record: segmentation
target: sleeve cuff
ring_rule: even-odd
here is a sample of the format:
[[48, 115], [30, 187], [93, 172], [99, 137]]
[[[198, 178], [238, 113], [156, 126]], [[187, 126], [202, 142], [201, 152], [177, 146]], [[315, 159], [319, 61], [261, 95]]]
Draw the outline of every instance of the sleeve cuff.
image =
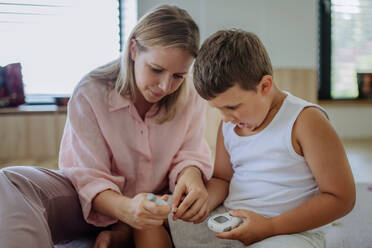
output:
[[212, 167], [208, 168], [204, 166], [199, 162], [195, 160], [185, 160], [175, 166], [172, 170], [169, 176], [169, 188], [171, 192], [173, 192], [175, 188], [177, 178], [179, 174], [184, 168], [192, 166], [197, 167], [201, 172], [203, 181], [205, 182], [209, 180], [211, 178], [213, 170]]
[[88, 223], [100, 227], [104, 227], [115, 223], [119, 220], [99, 213], [92, 208], [92, 202], [95, 197], [100, 193], [106, 190], [112, 190], [121, 194], [120, 189], [114, 184], [110, 184], [109, 182], [95, 181], [86, 185], [79, 193], [79, 195], [82, 207], [84, 218]]

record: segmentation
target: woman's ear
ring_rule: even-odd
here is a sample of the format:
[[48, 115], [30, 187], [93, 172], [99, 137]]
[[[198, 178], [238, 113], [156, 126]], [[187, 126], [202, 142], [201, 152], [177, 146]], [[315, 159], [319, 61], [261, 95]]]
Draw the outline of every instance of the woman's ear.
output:
[[136, 52], [137, 42], [133, 37], [131, 40], [130, 38], [129, 51], [130, 53], [130, 57], [134, 62], [136, 57]]
[[267, 75], [263, 76], [258, 86], [258, 88], [261, 93], [261, 94], [265, 96], [269, 94], [272, 88], [273, 84], [273, 80], [271, 75]]

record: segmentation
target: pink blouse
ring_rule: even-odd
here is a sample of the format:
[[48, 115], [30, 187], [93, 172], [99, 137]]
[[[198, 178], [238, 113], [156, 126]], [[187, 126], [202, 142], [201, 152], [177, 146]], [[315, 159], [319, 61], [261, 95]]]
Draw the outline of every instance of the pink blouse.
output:
[[59, 161], [59, 166], [75, 187], [79, 196], [84, 216], [87, 222], [99, 226], [104, 226], [114, 223], [116, 220], [98, 213], [92, 209], [92, 201], [97, 194], [105, 190], [110, 189], [132, 198], [137, 194], [143, 192], [160, 192], [166, 190], [174, 191], [176, 179], [181, 170], [190, 165], [197, 166], [202, 172], [205, 179], [211, 179], [213, 168], [211, 164], [209, 148], [204, 137], [205, 127], [205, 101], [198, 96], [194, 88], [190, 84], [187, 99], [179, 104], [175, 118], [162, 124], [157, 124], [157, 119], [163, 112], [153, 116], [157, 106], [153, 106], [142, 120], [132, 102], [119, 94], [106, 83], [86, 76], [77, 86], [68, 104], [68, 114], [60, 148]]

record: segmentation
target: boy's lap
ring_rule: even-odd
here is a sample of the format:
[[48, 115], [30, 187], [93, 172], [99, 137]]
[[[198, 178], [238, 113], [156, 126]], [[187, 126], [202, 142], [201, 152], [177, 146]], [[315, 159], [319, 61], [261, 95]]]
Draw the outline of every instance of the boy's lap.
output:
[[[170, 216], [168, 219], [173, 242], [176, 248], [191, 248], [195, 247], [206, 248], [211, 248], [234, 247], [241, 248], [245, 247], [254, 248], [290, 248], [294, 247], [309, 248], [325, 248], [325, 239], [323, 233], [315, 231], [300, 233], [298, 234], [274, 236], [246, 247], [241, 241], [220, 239], [215, 237], [215, 233], [208, 228], [207, 224], [208, 218], [203, 222], [199, 224], [194, 224], [191, 222], [186, 222], [179, 220], [173, 221]], [[229, 210], [223, 206], [218, 206], [210, 215], [223, 213]]]
[[[207, 223], [208, 218], [203, 222], [199, 224], [194, 224], [191, 222], [186, 222], [179, 220], [173, 221], [170, 216], [168, 219], [173, 242], [176, 248], [180, 248], [197, 247], [204, 248], [211, 247], [215, 248], [222, 247], [245, 247], [241, 242], [233, 240], [229, 240], [219, 239], [215, 237], [215, 233], [208, 228]], [[229, 211], [225, 207], [220, 206], [214, 210], [211, 214], [212, 215]]]
[[247, 247], [251, 248], [299, 248], [297, 247], [305, 248], [325, 248], [325, 239], [323, 233], [318, 231], [313, 231], [309, 232], [305, 232], [296, 234], [288, 235], [280, 235], [271, 237], [256, 243]]

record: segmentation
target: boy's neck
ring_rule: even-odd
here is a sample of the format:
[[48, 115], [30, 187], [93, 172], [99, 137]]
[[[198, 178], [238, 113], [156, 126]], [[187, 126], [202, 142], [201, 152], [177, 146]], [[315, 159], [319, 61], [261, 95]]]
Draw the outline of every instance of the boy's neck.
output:
[[273, 84], [272, 93], [271, 91], [272, 99], [270, 106], [270, 109], [268, 114], [269, 116], [270, 111], [275, 111], [275, 113], [279, 110], [284, 100], [287, 95], [281, 90], [274, 85]]
[[261, 126], [265, 126], [265, 127], [270, 123], [277, 113], [282, 105], [285, 98], [286, 98], [287, 94], [286, 94], [278, 88], [277, 88], [275, 84], [273, 84], [271, 92], [270, 91], [271, 97], [271, 102], [269, 110], [266, 116], [264, 121], [263, 121]]

